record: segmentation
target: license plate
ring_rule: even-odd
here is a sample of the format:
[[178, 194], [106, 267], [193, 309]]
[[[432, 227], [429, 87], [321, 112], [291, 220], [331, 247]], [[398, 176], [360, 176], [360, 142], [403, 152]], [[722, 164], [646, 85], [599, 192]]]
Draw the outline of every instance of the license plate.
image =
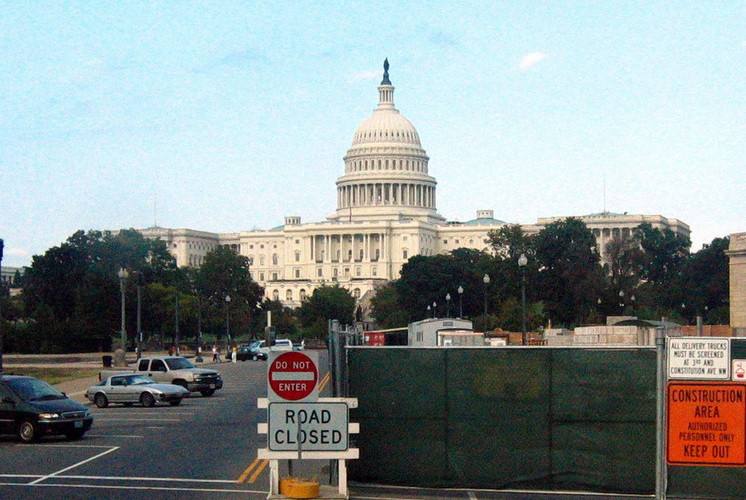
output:
[[83, 422], [81, 421], [78, 421], [74, 422], [74, 427], [77, 428], [82, 428], [83, 426]]
[[216, 385], [215, 387], [215, 384], [210, 384], [210, 389], [215, 389]]

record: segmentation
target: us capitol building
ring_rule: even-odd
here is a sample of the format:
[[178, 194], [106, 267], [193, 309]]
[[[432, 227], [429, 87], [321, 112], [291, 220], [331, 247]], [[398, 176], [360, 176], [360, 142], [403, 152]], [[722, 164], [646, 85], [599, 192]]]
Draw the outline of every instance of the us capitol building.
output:
[[[385, 60], [383, 79], [378, 89], [379, 103], [372, 115], [363, 121], [354, 134], [352, 144], [344, 158], [345, 173], [337, 179], [337, 209], [326, 221], [302, 223], [300, 216], [285, 216], [284, 225], [268, 230], [255, 230], [232, 233], [214, 233], [195, 230], [155, 227], [139, 230], [145, 237], [164, 240], [179, 266], [199, 266], [208, 252], [219, 246], [227, 246], [250, 259], [252, 278], [265, 289], [266, 297], [292, 307], [296, 306], [318, 286], [338, 284], [359, 300], [381, 284], [399, 277], [400, 269], [412, 256], [444, 254], [459, 248], [489, 250], [486, 240], [488, 232], [507, 223], [495, 219], [492, 210], [478, 210], [475, 219], [465, 222], [450, 222], [436, 211], [436, 180], [428, 171], [428, 158], [416, 129], [394, 106], [394, 87], [389, 78], [389, 65]], [[669, 229], [688, 238], [690, 227], [681, 221], [657, 215], [623, 215], [604, 212], [580, 217], [593, 232], [601, 249], [616, 235], [630, 235], [638, 225], [648, 221], [654, 228]], [[535, 233], [548, 224], [566, 217], [549, 217], [521, 227], [528, 233]]]

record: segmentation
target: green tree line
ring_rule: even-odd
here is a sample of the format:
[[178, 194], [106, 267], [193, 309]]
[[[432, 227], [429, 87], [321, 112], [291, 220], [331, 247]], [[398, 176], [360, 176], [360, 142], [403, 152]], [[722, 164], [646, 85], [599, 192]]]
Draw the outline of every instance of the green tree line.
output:
[[[476, 330], [502, 328], [509, 331], [522, 331], [523, 309], [521, 287], [525, 286], [527, 327], [529, 331], [548, 326], [573, 328], [578, 325], [603, 323], [605, 316], [632, 315], [645, 319], [667, 319], [692, 324], [698, 314], [712, 324], [728, 324], [728, 239], [717, 238], [696, 253], [689, 253], [690, 241], [681, 235], [642, 224], [626, 238], [616, 237], [606, 244], [606, 263], [601, 262], [601, 251], [592, 233], [580, 219], [568, 218], [550, 224], [535, 234], [526, 234], [519, 225], [506, 225], [490, 232], [487, 239], [491, 252], [462, 249], [443, 255], [413, 257], [403, 266], [400, 278], [381, 287], [372, 301], [372, 313], [382, 328], [400, 327], [428, 316], [461, 316], [473, 319]], [[526, 257], [525, 267], [518, 266], [521, 255]]]
[[279, 335], [294, 337], [302, 335], [324, 336], [328, 318], [351, 322], [356, 300], [346, 291], [336, 286], [320, 287], [296, 311], [282, 306], [281, 302], [264, 299], [264, 289], [251, 279], [249, 259], [226, 247], [218, 247], [207, 254], [200, 268], [187, 267], [179, 268], [163, 241], [146, 239], [135, 229], [116, 232], [78, 231], [61, 244], [34, 258], [21, 279], [22, 293], [11, 299], [6, 286], [0, 292], [2, 302], [4, 351], [27, 353], [107, 352], [120, 346], [121, 332], [121, 292], [124, 288], [127, 349], [134, 350], [137, 339], [138, 293], [140, 297], [140, 323], [144, 342], [162, 347], [180, 343], [194, 346], [198, 338], [212, 342], [247, 341], [263, 334], [269, 311]]

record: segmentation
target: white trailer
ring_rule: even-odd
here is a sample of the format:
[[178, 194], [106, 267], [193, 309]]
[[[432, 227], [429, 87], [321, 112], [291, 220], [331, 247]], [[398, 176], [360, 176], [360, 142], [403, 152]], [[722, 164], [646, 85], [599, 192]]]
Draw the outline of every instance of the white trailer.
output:
[[[447, 345], [440, 340], [443, 335], [452, 332], [473, 332], [472, 322], [468, 320], [453, 318], [444, 319], [442, 318], [432, 318], [414, 322], [409, 324], [408, 329], [408, 345], [421, 347], [426, 346], [430, 346]], [[458, 345], [452, 343], [451, 345]]]

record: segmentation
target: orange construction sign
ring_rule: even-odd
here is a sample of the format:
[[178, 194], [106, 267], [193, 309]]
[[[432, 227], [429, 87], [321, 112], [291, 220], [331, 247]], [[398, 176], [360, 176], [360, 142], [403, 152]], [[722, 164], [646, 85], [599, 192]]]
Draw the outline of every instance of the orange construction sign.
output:
[[669, 382], [667, 390], [667, 460], [670, 465], [729, 466], [746, 466], [746, 385], [734, 383], [687, 383]]

